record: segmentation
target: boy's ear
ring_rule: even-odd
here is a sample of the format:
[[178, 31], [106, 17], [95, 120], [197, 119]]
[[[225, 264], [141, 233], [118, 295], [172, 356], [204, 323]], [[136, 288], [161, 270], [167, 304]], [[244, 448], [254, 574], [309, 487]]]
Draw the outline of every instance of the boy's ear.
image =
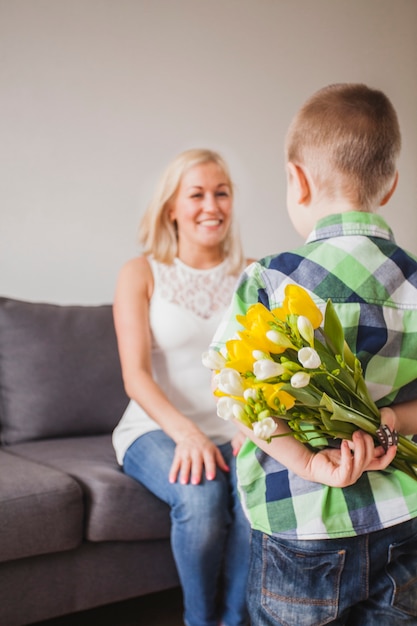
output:
[[396, 187], [397, 187], [399, 175], [398, 170], [395, 175], [393, 183], [390, 189], [386, 195], [384, 197], [380, 203], [380, 206], [387, 204], [390, 199], [395, 191]]
[[298, 204], [307, 204], [310, 200], [311, 196], [311, 192], [310, 185], [309, 181], [303, 166], [288, 162], [287, 166], [288, 172], [289, 181], [291, 181], [294, 186], [295, 194], [295, 198]]

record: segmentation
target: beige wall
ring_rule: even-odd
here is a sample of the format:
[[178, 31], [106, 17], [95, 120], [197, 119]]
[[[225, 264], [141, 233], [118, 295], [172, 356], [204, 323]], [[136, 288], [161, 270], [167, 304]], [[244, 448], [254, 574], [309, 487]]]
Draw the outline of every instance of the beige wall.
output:
[[286, 216], [282, 148], [286, 128], [297, 107], [314, 91], [329, 82], [360, 81], [387, 91], [398, 111], [403, 133], [403, 151], [400, 163], [400, 186], [385, 211], [400, 244], [417, 254], [417, 4], [416, 0], [0, 0], [0, 295], [62, 303], [98, 303], [111, 301], [118, 269], [125, 260], [137, 252], [135, 237], [138, 221], [159, 175], [169, 160], [184, 148], [206, 146], [221, 151], [228, 161], [238, 188], [236, 206], [247, 253], [253, 257], [275, 252], [300, 243]]

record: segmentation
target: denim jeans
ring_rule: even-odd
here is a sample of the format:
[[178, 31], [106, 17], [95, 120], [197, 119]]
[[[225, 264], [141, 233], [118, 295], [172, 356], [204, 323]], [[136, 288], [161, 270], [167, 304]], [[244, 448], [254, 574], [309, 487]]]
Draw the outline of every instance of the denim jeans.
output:
[[214, 480], [210, 481], [203, 479], [200, 485], [169, 483], [168, 476], [176, 444], [162, 431], [157, 430], [139, 437], [127, 450], [124, 460], [124, 471], [144, 485], [171, 508], [171, 544], [182, 587], [184, 600], [184, 619], [186, 626], [216, 626], [220, 623], [225, 626], [247, 626], [246, 591], [249, 560], [250, 529], [239, 500], [236, 483], [235, 460], [230, 443], [219, 447], [231, 471], [227, 473], [218, 469]]
[[351, 538], [307, 541], [277, 539], [257, 531], [252, 531], [251, 546], [251, 560], [248, 584], [248, 607], [253, 626], [318, 626], [327, 624], [357, 626], [408, 626], [417, 624], [417, 518], [387, 529], [366, 535]]

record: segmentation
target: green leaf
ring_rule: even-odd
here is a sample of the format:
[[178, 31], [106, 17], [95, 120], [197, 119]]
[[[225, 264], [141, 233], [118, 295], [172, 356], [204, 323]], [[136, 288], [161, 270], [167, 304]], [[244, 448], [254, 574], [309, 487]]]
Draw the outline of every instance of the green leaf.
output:
[[338, 354], [343, 356], [344, 350], [344, 333], [343, 328], [334, 308], [332, 301], [329, 299], [326, 304], [324, 320], [324, 325], [323, 327], [326, 343], [329, 349], [334, 355]]
[[374, 436], [375, 436], [376, 430], [378, 426], [376, 422], [372, 418], [336, 402], [325, 394], [322, 395], [323, 406], [332, 413], [332, 419], [342, 422], [347, 422], [352, 424], [358, 428]]
[[292, 387], [291, 383], [287, 383], [282, 385], [281, 389], [285, 391], [294, 397], [296, 401], [305, 406], [310, 407], [319, 407], [321, 400], [321, 396], [313, 391], [310, 385], [305, 387], [297, 388]]
[[357, 360], [355, 356], [348, 345], [346, 341], [344, 341], [344, 343], [342, 355], [345, 362], [349, 368], [353, 371], [355, 371], [355, 364]]

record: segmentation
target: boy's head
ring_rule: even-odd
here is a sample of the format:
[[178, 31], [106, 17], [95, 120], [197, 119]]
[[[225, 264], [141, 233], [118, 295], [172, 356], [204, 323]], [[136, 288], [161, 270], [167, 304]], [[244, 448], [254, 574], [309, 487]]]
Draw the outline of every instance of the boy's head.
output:
[[369, 211], [381, 205], [393, 186], [396, 179], [396, 162], [401, 148], [401, 138], [398, 120], [394, 107], [384, 93], [361, 84], [334, 84], [321, 89], [308, 99], [293, 120], [288, 131], [285, 145], [287, 162], [306, 168], [315, 186], [328, 200], [344, 197], [355, 210]]

